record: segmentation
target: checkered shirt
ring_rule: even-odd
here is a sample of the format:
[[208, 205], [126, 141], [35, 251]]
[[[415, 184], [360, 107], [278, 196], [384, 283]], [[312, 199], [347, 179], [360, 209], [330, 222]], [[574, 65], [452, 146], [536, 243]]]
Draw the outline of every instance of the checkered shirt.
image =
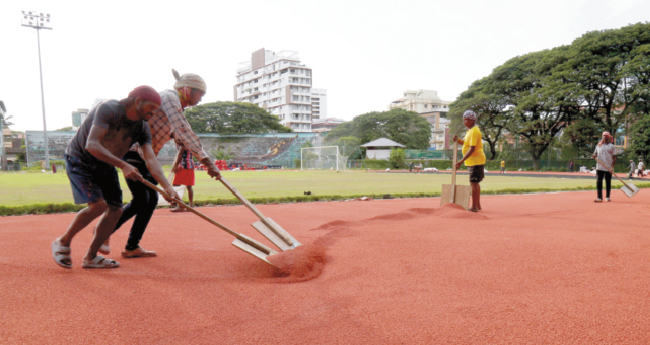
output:
[[[197, 135], [192, 131], [191, 127], [183, 113], [183, 111], [177, 91], [173, 90], [166, 90], [159, 93], [162, 101], [160, 107], [148, 122], [150, 126], [152, 137], [152, 148], [156, 156], [167, 142], [172, 139], [179, 145], [181, 145], [187, 149], [200, 160], [209, 157], [205, 152]], [[137, 151], [142, 155], [139, 145], [135, 144], [130, 150]]]

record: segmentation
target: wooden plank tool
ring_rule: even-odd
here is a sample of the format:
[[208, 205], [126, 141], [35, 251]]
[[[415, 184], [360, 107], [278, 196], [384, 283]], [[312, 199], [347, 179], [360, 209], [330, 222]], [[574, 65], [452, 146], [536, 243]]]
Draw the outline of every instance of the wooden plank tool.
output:
[[200, 212], [187, 205], [180, 200], [173, 198], [162, 189], [145, 180], [141, 181], [150, 188], [165, 196], [170, 199], [173, 199], [175, 203], [195, 214], [207, 221], [232, 235], [237, 238], [232, 243], [232, 245], [244, 251], [273, 266], [274, 266], [267, 258], [272, 255], [277, 254], [278, 252], [255, 240], [242, 234], [238, 234]]
[[441, 198], [441, 206], [448, 203], [456, 204], [462, 206], [465, 210], [469, 210], [469, 202], [471, 194], [471, 186], [467, 185], [456, 185], [456, 173], [457, 155], [458, 143], [454, 141], [453, 150], [452, 181], [451, 185], [442, 185]]
[[302, 244], [298, 241], [285, 230], [271, 219], [265, 216], [251, 203], [245, 198], [227, 181], [222, 177], [219, 179], [229, 191], [243, 204], [257, 216], [260, 220], [251, 225], [276, 246], [283, 251], [296, 248]]

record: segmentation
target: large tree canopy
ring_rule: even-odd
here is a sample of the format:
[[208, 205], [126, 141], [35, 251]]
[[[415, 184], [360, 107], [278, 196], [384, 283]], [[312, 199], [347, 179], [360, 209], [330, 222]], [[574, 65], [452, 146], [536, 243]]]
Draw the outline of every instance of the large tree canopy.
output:
[[355, 137], [359, 139], [361, 143], [366, 143], [384, 137], [399, 143], [411, 149], [428, 149], [431, 132], [431, 125], [422, 117], [416, 112], [397, 108], [388, 111], [378, 112], [371, 112], [356, 116], [353, 121], [341, 124], [329, 133], [326, 137], [328, 141], [333, 141], [343, 137]]
[[452, 129], [460, 130], [462, 125], [461, 113], [470, 108], [479, 114], [478, 124], [490, 148], [493, 159], [496, 152], [494, 146], [504, 134], [521, 139], [523, 146], [531, 155], [537, 168], [543, 152], [552, 145], [562, 131], [566, 129], [564, 139], [577, 147], [576, 152], [586, 152], [604, 129], [614, 133], [628, 123], [634, 123], [650, 110], [650, 23], [641, 23], [614, 30], [590, 32], [577, 39], [570, 45], [514, 57], [495, 69], [490, 75], [473, 83], [450, 107]]
[[242, 102], [227, 102], [220, 102], [208, 103], [192, 107], [185, 111], [185, 115], [194, 132], [201, 133], [216, 133], [225, 135], [234, 134], [286, 133], [292, 130], [282, 125], [277, 117], [264, 109], [254, 104]]

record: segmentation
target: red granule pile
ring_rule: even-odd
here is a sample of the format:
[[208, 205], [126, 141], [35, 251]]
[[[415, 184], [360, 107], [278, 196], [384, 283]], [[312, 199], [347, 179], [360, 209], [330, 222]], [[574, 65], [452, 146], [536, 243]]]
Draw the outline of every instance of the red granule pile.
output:
[[291, 283], [311, 280], [317, 277], [321, 274], [326, 261], [326, 251], [324, 246], [316, 244], [305, 244], [294, 249], [285, 251], [268, 257], [268, 261], [277, 267], [274, 277], [281, 278], [283, 283]]

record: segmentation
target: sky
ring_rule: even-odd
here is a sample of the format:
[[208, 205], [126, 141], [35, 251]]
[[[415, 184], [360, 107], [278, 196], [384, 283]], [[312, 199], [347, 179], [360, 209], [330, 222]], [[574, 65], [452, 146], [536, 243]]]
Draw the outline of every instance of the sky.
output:
[[12, 130], [43, 130], [43, 119], [36, 29], [21, 26], [22, 11], [34, 10], [51, 14], [53, 30], [40, 30], [42, 68], [47, 130], [53, 130], [72, 125], [71, 112], [79, 108], [89, 108], [96, 99], [122, 99], [136, 86], [146, 84], [160, 91], [171, 88], [174, 82], [171, 70], [202, 75], [208, 86], [203, 102], [232, 101], [238, 63], [250, 60], [252, 52], [262, 48], [276, 52], [283, 50], [298, 51], [301, 61], [313, 70], [312, 87], [326, 89], [328, 94], [328, 116], [348, 120], [365, 112], [387, 110], [389, 103], [401, 97], [404, 90], [437, 90], [440, 99], [453, 101], [474, 81], [490, 74], [492, 70], [512, 57], [568, 44], [588, 31], [619, 28], [634, 23], [650, 21], [650, 0], [491, 0], [446, 1], [432, 0], [337, 0], [321, 1], [299, 0], [249, 1], [191, 0], [178, 2], [164, 1], [117, 0], [108, 2], [61, 0], [8, 0], [0, 2], [0, 96], [13, 120]]

